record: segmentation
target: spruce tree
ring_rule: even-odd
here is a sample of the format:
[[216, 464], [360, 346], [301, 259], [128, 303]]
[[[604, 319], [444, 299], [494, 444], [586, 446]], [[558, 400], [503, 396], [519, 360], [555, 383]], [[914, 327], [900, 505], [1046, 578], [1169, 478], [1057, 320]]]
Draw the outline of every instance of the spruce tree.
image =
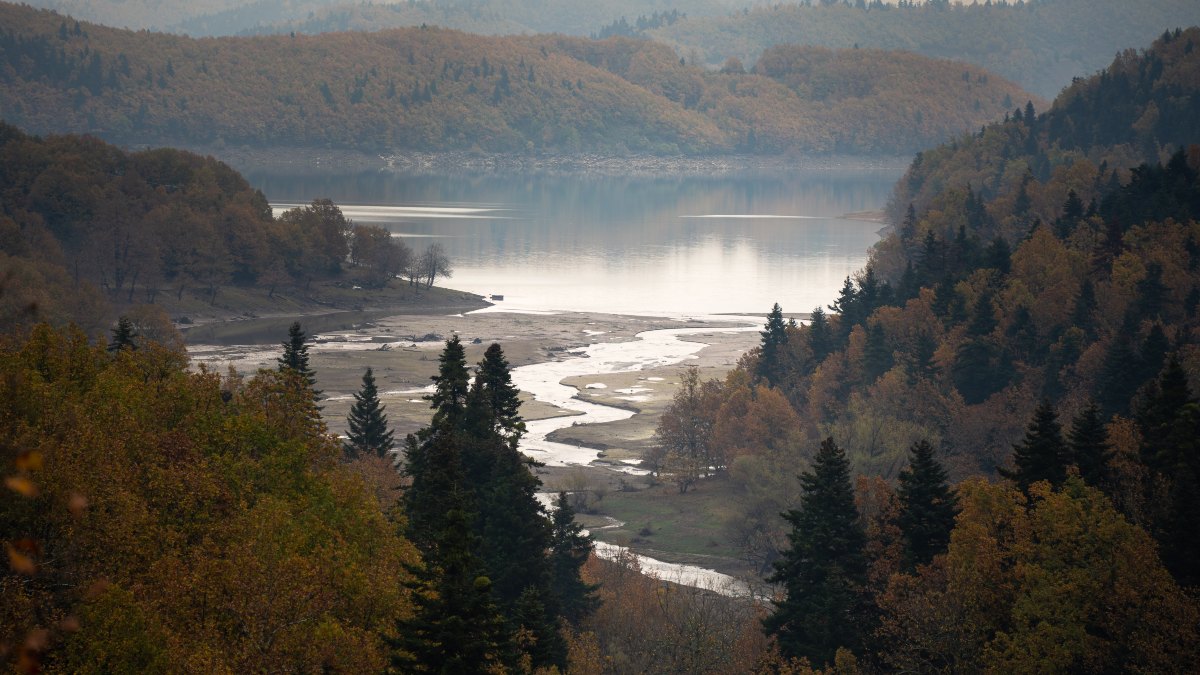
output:
[[1067, 436], [1067, 445], [1069, 450], [1070, 462], [1076, 466], [1081, 478], [1091, 486], [1103, 486], [1107, 473], [1107, 463], [1111, 453], [1104, 421], [1099, 407], [1095, 402], [1090, 402], [1073, 421]]
[[525, 425], [519, 412], [520, 402], [519, 391], [512, 383], [510, 368], [500, 345], [494, 342], [486, 351], [475, 378], [471, 395], [478, 398], [492, 431], [498, 434], [515, 448], [524, 432]]
[[448, 340], [439, 358], [439, 374], [430, 377], [435, 385], [434, 393], [426, 397], [435, 411], [431, 427], [436, 428], [453, 428], [461, 424], [469, 392], [469, 377], [466, 365], [465, 350], [456, 334]]
[[858, 292], [853, 281], [847, 275], [837, 300], [827, 308], [839, 315], [839, 332], [838, 336], [840, 344], [844, 344], [848, 338], [854, 326], [859, 324], [864, 317], [859, 310]]
[[292, 372], [302, 377], [312, 392], [314, 399], [321, 393], [313, 387], [316, 381], [314, 371], [309, 367], [308, 346], [308, 338], [302, 330], [299, 322], [293, 322], [289, 328], [288, 339], [282, 343], [284, 352], [277, 360], [280, 372]]
[[898, 524], [905, 540], [906, 558], [910, 569], [922, 564], [928, 564], [935, 555], [946, 552], [957, 511], [957, 498], [948, 485], [946, 471], [934, 457], [932, 445], [922, 439], [910, 448], [909, 466], [900, 472], [897, 492], [901, 507]]
[[782, 377], [783, 360], [782, 355], [788, 341], [786, 326], [780, 305], [776, 302], [767, 317], [764, 331], [760, 333], [762, 339], [756, 375], [767, 382], [770, 386], [774, 386]]
[[1143, 463], [1154, 474], [1154, 481], [1167, 486], [1166, 504], [1152, 529], [1160, 544], [1163, 561], [1182, 586], [1200, 586], [1200, 537], [1195, 536], [1200, 529], [1200, 405], [1192, 398], [1187, 378], [1177, 357], [1172, 356], [1158, 381], [1149, 388], [1145, 402], [1138, 411], [1138, 424], [1143, 439], [1140, 453]]
[[828, 354], [832, 352], [834, 348], [832, 330], [823, 309], [819, 306], [812, 310], [808, 331], [808, 343], [813, 356], [814, 367], [820, 364]]
[[119, 352], [123, 349], [136, 350], [137, 348], [136, 339], [138, 336], [131, 321], [126, 316], [121, 316], [118, 321], [117, 326], [111, 331], [113, 336], [107, 347], [107, 351], [111, 353]]
[[1049, 481], [1052, 486], [1057, 488], [1065, 481], [1068, 453], [1057, 418], [1057, 414], [1049, 401], [1043, 401], [1036, 409], [1021, 443], [1014, 445], [1013, 456], [1015, 470], [1011, 471], [1000, 469], [1001, 474], [1015, 481], [1025, 493], [1033, 483], [1040, 481]]
[[843, 646], [853, 650], [859, 647], [861, 638], [869, 633], [863, 608], [867, 566], [864, 551], [866, 538], [854, 500], [847, 458], [831, 437], [824, 441], [815, 457], [812, 470], [800, 475], [802, 492], [800, 508], [782, 514], [792, 528], [788, 536], [790, 547], [774, 565], [775, 571], [768, 581], [784, 585], [786, 596], [777, 602], [775, 611], [764, 620], [764, 630], [776, 638], [783, 656], [809, 659], [817, 668], [832, 663], [837, 648]]
[[416, 578], [411, 585], [415, 612], [412, 617], [398, 622], [398, 638], [393, 641], [393, 665], [402, 672], [470, 675], [494, 671], [513, 662], [510, 640], [505, 633], [503, 620], [491, 596], [491, 582], [474, 552], [478, 543], [470, 525], [471, 518], [461, 494], [456, 486], [445, 495], [446, 512], [432, 548], [424, 554], [424, 566], [414, 570]]
[[552, 530], [550, 554], [550, 588], [560, 613], [567, 621], [576, 626], [599, 605], [599, 601], [595, 596], [596, 586], [582, 581], [581, 570], [593, 549], [592, 539], [575, 520], [575, 513], [566, 492], [559, 492], [552, 515]]
[[372, 369], [368, 367], [363, 376], [361, 391], [354, 394], [354, 402], [347, 417], [348, 431], [345, 447], [347, 455], [353, 458], [366, 454], [372, 454], [383, 458], [394, 446], [393, 432], [389, 428], [384, 406], [380, 402]]

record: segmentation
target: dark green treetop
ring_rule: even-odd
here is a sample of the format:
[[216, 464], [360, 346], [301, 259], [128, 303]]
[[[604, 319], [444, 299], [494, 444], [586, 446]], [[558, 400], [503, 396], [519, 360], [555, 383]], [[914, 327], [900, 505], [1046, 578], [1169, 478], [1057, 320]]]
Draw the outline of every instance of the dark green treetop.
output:
[[802, 492], [800, 508], [782, 514], [792, 528], [788, 536], [790, 547], [775, 564], [775, 572], [767, 581], [784, 585], [786, 595], [764, 622], [765, 632], [776, 637], [785, 657], [807, 658], [818, 668], [831, 663], [838, 647], [856, 648], [869, 629], [865, 622], [863, 589], [866, 583], [867, 565], [865, 554], [866, 537], [854, 499], [847, 458], [831, 437], [821, 443], [811, 470], [800, 474]]
[[392, 431], [388, 427], [388, 423], [384, 405], [380, 402], [372, 369], [368, 367], [363, 376], [361, 390], [354, 394], [354, 402], [347, 417], [348, 431], [345, 447], [347, 453], [351, 458], [361, 455], [372, 454], [383, 458], [395, 445]]
[[935, 555], [946, 552], [957, 511], [957, 499], [948, 484], [946, 471], [935, 458], [932, 446], [925, 439], [911, 445], [908, 467], [900, 472], [897, 492], [901, 507], [898, 523], [906, 544], [906, 559], [910, 569], [921, 564], [928, 564]]

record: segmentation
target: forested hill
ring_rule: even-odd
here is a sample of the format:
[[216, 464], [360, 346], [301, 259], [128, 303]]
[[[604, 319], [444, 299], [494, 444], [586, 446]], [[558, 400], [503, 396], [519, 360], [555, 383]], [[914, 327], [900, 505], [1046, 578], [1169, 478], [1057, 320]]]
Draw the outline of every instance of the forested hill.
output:
[[[892, 474], [912, 441], [925, 438], [945, 452], [957, 474], [991, 473], [1008, 463], [1010, 451], [1040, 399], [1049, 401], [1069, 420], [1094, 400], [1104, 417], [1135, 415], [1147, 389], [1171, 358], [1177, 358], [1192, 382], [1200, 382], [1200, 274], [1200, 129], [1195, 112], [1200, 96], [1200, 28], [1164, 36], [1143, 54], [1124, 53], [1109, 69], [1064, 93], [1047, 114], [1028, 108], [1008, 121], [919, 155], [896, 188], [897, 227], [873, 251], [870, 264], [856, 279], [848, 279], [829, 316], [794, 331], [786, 346], [747, 366], [749, 375], [786, 395], [811, 437], [833, 434], [863, 471]], [[1126, 116], [1138, 117], [1144, 130], [1105, 138], [1103, 130]], [[1124, 106], [1111, 103], [1116, 90]]]
[[1016, 86], [976, 68], [909, 54], [863, 50], [781, 50], [748, 73], [735, 62], [718, 74], [685, 64], [668, 48], [642, 40], [618, 39], [600, 41], [554, 36], [494, 38], [430, 28], [314, 36], [202, 39], [120, 30], [76, 22], [53, 13], [0, 2], [0, 117], [32, 132], [87, 132], [121, 143], [184, 144], [356, 148], [371, 151], [415, 149], [509, 151], [702, 153], [713, 152], [903, 154], [994, 120], [1029, 97]]
[[751, 62], [766, 48], [780, 44], [817, 45], [836, 48], [863, 47], [909, 50], [933, 57], [950, 58], [972, 63], [1013, 80], [1040, 96], [1051, 98], [1074, 77], [1089, 75], [1106, 65], [1116, 53], [1131, 46], [1147, 44], [1164, 30], [1200, 24], [1200, 4], [1190, 0], [1156, 0], [1147, 3], [1124, 0], [1032, 0], [1028, 2], [954, 3], [936, 0], [926, 3], [906, 3], [899, 7], [876, 2], [852, 3], [766, 4], [724, 17], [693, 18], [646, 31], [648, 35], [686, 53], [696, 53], [713, 65], [733, 56]]

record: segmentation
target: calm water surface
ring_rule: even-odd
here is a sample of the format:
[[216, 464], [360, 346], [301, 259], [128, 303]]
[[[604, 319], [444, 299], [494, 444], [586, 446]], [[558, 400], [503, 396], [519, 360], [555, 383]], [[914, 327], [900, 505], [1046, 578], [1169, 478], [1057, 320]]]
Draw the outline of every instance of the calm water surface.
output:
[[486, 295], [504, 295], [502, 305], [512, 309], [590, 311], [671, 316], [716, 313], [764, 314], [777, 301], [788, 311], [803, 312], [832, 301], [846, 276], [865, 265], [868, 249], [878, 238], [879, 224], [842, 219], [845, 213], [883, 208], [900, 169], [836, 169], [774, 173], [752, 172], [715, 177], [479, 176], [409, 176], [383, 171], [349, 174], [311, 175], [253, 172], [246, 175], [279, 209], [325, 196], [333, 199], [354, 222], [383, 225], [419, 252], [431, 241], [441, 242], [452, 260], [453, 276], [445, 285]]

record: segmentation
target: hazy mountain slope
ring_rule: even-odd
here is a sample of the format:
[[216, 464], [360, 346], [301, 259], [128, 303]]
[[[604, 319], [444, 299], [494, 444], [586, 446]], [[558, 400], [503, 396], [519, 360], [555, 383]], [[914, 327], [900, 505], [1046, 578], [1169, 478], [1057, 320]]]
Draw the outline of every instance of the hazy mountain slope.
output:
[[1166, 30], [1200, 23], [1200, 4], [1191, 0], [1158, 0], [1134, 3], [1124, 0], [1040, 0], [1019, 6], [995, 4], [962, 6], [858, 9], [845, 5], [811, 7], [789, 4], [765, 6], [723, 17], [692, 18], [648, 32], [684, 54], [695, 52], [710, 64], [719, 64], [732, 55], [751, 64], [766, 47], [779, 44], [798, 44], [845, 48], [854, 46], [909, 50], [929, 56], [958, 59], [975, 64], [1013, 80], [1037, 94], [1050, 99], [1075, 76], [1085, 76], [1105, 66], [1119, 50], [1148, 43]]
[[[770, 153], [904, 153], [995, 119], [1027, 96], [1013, 84], [962, 64], [888, 52], [807, 50], [802, 57], [770, 71], [714, 73], [683, 64], [668, 47], [642, 40], [618, 39], [602, 41], [550, 36], [497, 38], [431, 28], [314, 36], [202, 39], [81, 25], [53, 13], [0, 3], [0, 116], [33, 132], [87, 132], [125, 143], [186, 144], [235, 143], [248, 146], [337, 147], [381, 151], [397, 149], [523, 151], [530, 150], [680, 153], [747, 151]], [[857, 82], [856, 87], [816, 91], [788, 79], [788, 69], [803, 67], [813, 80]]]

